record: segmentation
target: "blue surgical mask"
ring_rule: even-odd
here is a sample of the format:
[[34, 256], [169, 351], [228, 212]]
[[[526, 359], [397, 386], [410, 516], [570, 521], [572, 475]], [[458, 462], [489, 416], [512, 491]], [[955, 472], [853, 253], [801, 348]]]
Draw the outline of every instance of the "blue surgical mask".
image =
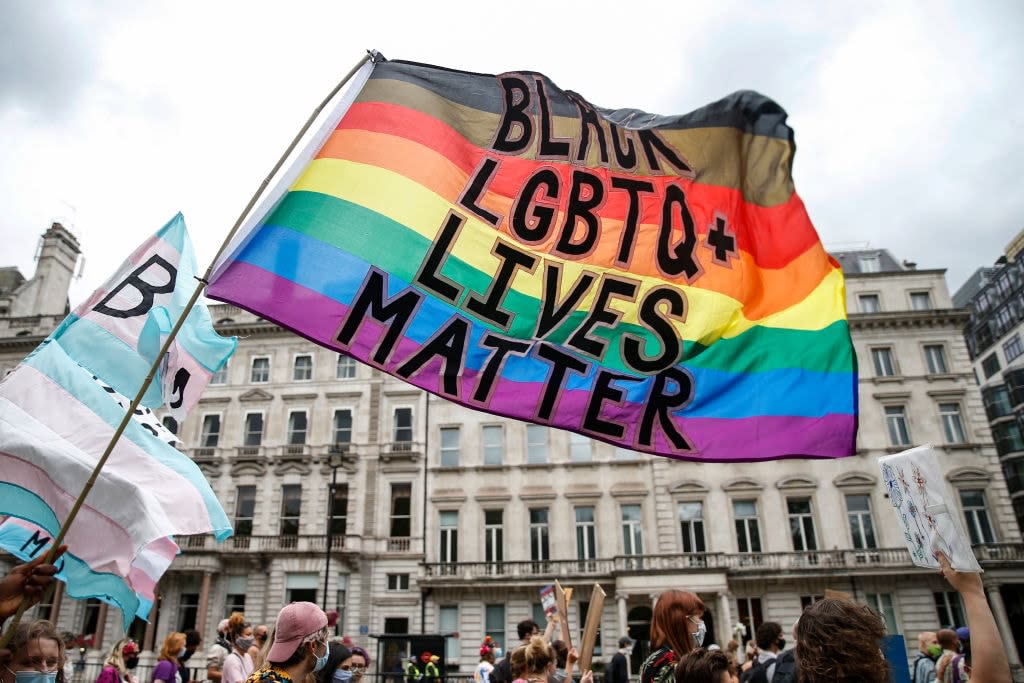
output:
[[566, 680], [567, 676], [565, 669], [556, 669], [553, 674], [553, 678], [560, 683], [565, 680]]
[[186, 648], [182, 647], [178, 653], [177, 656], [179, 659], [183, 657], [186, 653], [187, 652]]
[[348, 683], [352, 678], [353, 674], [351, 670], [336, 669], [333, 674], [333, 679], [339, 683]]
[[29, 671], [21, 671], [15, 672], [15, 683], [55, 683], [57, 672], [42, 672], [31, 670]]
[[324, 654], [321, 656], [316, 656], [314, 651], [314, 655], [316, 658], [316, 662], [314, 666], [314, 672], [319, 672], [326, 666], [329, 654], [329, 649], [324, 643]]
[[496, 647], [494, 650], [494, 655], [496, 659], [500, 659], [503, 655], [503, 651], [501, 647]]
[[692, 634], [694, 641], [697, 647], [701, 646], [703, 642], [707, 632], [706, 623], [701, 619], [698, 624], [698, 630]]

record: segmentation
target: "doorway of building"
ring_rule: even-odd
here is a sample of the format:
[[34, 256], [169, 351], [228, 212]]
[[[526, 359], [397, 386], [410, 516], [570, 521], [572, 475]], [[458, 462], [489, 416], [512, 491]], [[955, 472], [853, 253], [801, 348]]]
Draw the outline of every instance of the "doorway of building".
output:
[[650, 640], [650, 624], [652, 616], [652, 609], [648, 606], [639, 606], [631, 609], [627, 616], [627, 625], [629, 637], [635, 640], [630, 661], [631, 675], [638, 675], [642, 664], [651, 653]]

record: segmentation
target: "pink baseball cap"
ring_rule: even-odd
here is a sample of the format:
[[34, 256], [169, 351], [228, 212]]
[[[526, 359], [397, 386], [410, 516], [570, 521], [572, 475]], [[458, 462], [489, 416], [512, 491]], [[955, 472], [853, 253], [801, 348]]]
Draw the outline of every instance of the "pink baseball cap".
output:
[[316, 605], [309, 602], [293, 602], [283, 608], [280, 612], [276, 621], [274, 641], [268, 653], [267, 659], [272, 662], [283, 662], [287, 660], [293, 655], [304, 638], [326, 627], [328, 622], [326, 614]]

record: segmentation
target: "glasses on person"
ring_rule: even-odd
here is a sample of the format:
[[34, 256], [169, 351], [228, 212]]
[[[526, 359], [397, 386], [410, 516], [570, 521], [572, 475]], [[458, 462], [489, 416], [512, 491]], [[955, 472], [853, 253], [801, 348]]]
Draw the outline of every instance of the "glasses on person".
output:
[[694, 624], [699, 626], [702, 622], [702, 619], [699, 617], [691, 616], [687, 616], [687, 620]]
[[361, 666], [354, 666], [350, 668], [354, 675], [360, 675], [365, 673], [367, 667]]

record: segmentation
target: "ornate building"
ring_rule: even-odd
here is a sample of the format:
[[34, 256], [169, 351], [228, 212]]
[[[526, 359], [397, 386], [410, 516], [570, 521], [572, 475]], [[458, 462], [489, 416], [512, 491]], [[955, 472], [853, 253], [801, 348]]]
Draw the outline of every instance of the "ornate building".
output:
[[[597, 659], [605, 659], [625, 632], [638, 640], [631, 665], [636, 672], [646, 648], [653, 599], [665, 588], [693, 589], [706, 601], [711, 642], [725, 643], [738, 623], [750, 634], [765, 619], [791, 625], [803, 608], [832, 588], [878, 609], [892, 631], [906, 634], [913, 650], [917, 631], [964, 622], [962, 604], [933, 571], [912, 567], [880, 481], [876, 457], [931, 442], [940, 452], [949, 495], [975, 541], [991, 603], [1012, 662], [1018, 664], [1024, 624], [1024, 548], [962, 333], [969, 313], [952, 305], [942, 270], [916, 270], [898, 263], [884, 250], [835, 254], [846, 270], [850, 322], [860, 367], [860, 429], [856, 456], [837, 460], [792, 460], [724, 465], [683, 462], [639, 454], [564, 432], [483, 414], [446, 402], [307, 341], [229, 305], [211, 307], [221, 332], [240, 336], [239, 349], [179, 431], [184, 450], [200, 464], [235, 524], [237, 536], [219, 545], [207, 537], [181, 538], [182, 552], [163, 579], [150, 624], [132, 627], [147, 648], [169, 631], [196, 628], [211, 636], [218, 619], [239, 608], [255, 623], [270, 623], [283, 603], [307, 598], [339, 612], [337, 630], [375, 651], [377, 633], [447, 632], [449, 667], [469, 673], [485, 633], [507, 646], [516, 641], [515, 624], [526, 616], [541, 621], [539, 589], [557, 579], [578, 590], [569, 620], [578, 635], [594, 582], [607, 593]], [[97, 634], [107, 644], [119, 634], [120, 620], [97, 603], [66, 600], [36, 608], [36, 614], [54, 615], [68, 631]], [[49, 330], [37, 325], [20, 338], [8, 333], [22, 323], [4, 319], [0, 367], [14, 365]], [[393, 670], [398, 653], [390, 653], [375, 669]]]

